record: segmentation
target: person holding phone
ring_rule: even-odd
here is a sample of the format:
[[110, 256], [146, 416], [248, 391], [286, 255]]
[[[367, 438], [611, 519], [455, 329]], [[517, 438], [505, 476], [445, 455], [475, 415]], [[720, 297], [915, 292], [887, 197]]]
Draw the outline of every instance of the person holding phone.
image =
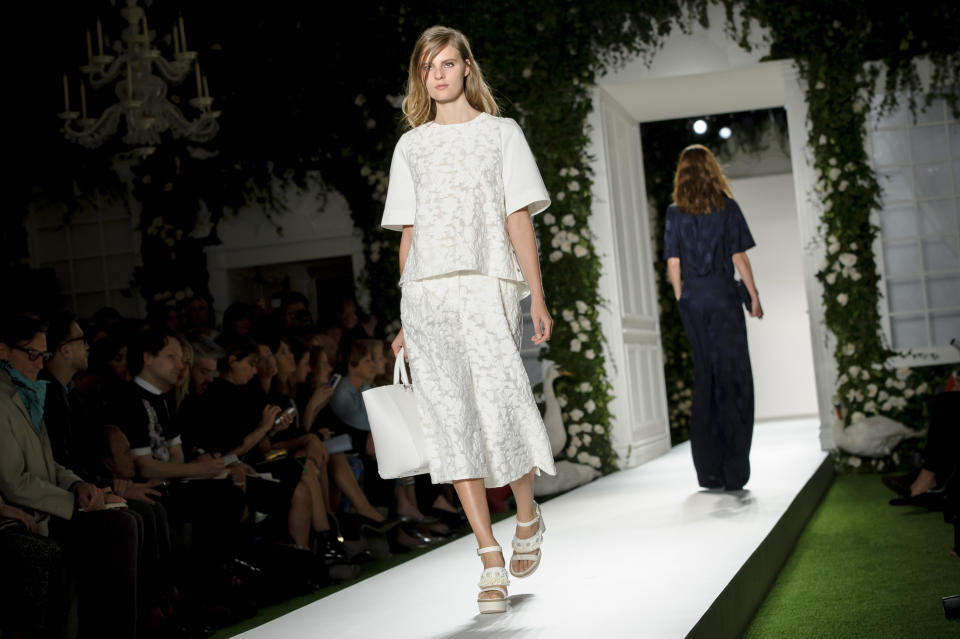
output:
[[664, 255], [684, 329], [693, 350], [694, 380], [690, 434], [692, 454], [699, 484], [706, 489], [741, 490], [751, 475], [749, 459], [754, 417], [753, 383], [744, 316], [734, 277], [734, 268], [739, 273], [751, 300], [751, 317], [762, 318], [763, 314], [747, 251], [756, 244], [718, 162], [706, 146], [695, 144], [684, 149], [680, 156], [674, 179], [674, 203], [667, 208], [664, 238]]

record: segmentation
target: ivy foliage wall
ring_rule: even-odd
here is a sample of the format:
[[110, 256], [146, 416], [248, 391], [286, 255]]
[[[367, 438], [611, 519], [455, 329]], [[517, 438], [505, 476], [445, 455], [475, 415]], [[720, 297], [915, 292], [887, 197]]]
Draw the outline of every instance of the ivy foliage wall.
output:
[[[285, 205], [277, 184], [305, 185], [316, 174], [348, 199], [356, 226], [362, 230], [369, 266], [364, 275], [378, 317], [397, 317], [397, 235], [378, 230], [391, 151], [401, 131], [399, 105], [413, 41], [424, 28], [441, 22], [466, 32], [507, 116], [517, 119], [523, 127], [555, 203], [537, 224], [548, 304], [558, 323], [553, 341], [543, 354], [572, 374], [557, 385], [570, 435], [567, 456], [610, 472], [616, 465], [609, 439], [609, 385], [604, 375], [603, 337], [597, 321], [599, 263], [588, 227], [592, 184], [585, 155], [591, 89], [598, 75], [635, 55], [649, 59], [672, 32], [706, 20], [708, 0], [585, 2], [581, 0], [507, 1], [459, 6], [434, 0], [412, 3], [352, 3], [334, 15], [317, 3], [274, 3], [255, 11], [239, 11], [227, 0], [192, 3], [155, 0], [148, 6], [151, 27], [167, 38], [176, 17], [183, 14], [221, 116], [221, 134], [202, 148], [172, 141], [118, 182], [111, 168], [116, 147], [89, 152], [59, 140], [55, 116], [61, 73], [83, 63], [83, 29], [101, 16], [108, 35], [120, 32], [119, 6], [108, 0], [58, 5], [61, 19], [51, 25], [46, 6], [20, 2], [14, 17], [22, 50], [36, 50], [35, 41], [60, 43], [33, 56], [34, 65], [15, 78], [38, 105], [23, 117], [34, 137], [18, 144], [17, 214], [4, 218], [4, 237], [18, 227], [30, 199], [61, 201], [67, 212], [94, 189], [131, 190], [143, 233], [143, 268], [136, 282], [143, 297], [152, 302], [208, 291], [202, 248], [218, 241], [214, 230], [200, 238], [194, 232], [199, 214], [213, 222], [253, 199], [276, 211]], [[856, 257], [860, 284], [851, 287], [848, 276], [831, 283], [823, 271], [828, 328], [837, 336], [840, 369], [856, 366], [887, 379], [886, 356], [876, 317], [876, 269], [868, 249], [877, 229], [869, 222], [879, 188], [863, 153], [864, 105], [876, 79], [863, 66], [872, 60], [885, 62], [887, 87], [915, 92], [918, 87], [913, 58], [928, 55], [937, 71], [934, 89], [958, 84], [958, 9], [946, 1], [876, 10], [874, 3], [850, 0], [808, 2], [719, 0], [728, 9], [727, 30], [743, 43], [755, 23], [769, 29], [772, 57], [796, 59], [809, 86], [811, 145], [824, 181], [824, 239]], [[847, 378], [838, 391], [867, 393], [867, 380]], [[850, 401], [848, 414], [863, 412], [865, 402]]]

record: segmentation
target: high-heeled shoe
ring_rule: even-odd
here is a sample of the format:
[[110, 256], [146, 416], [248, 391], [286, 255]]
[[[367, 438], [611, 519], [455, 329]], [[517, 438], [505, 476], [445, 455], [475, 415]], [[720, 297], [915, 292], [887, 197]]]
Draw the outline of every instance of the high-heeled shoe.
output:
[[[539, 505], [535, 503], [536, 511], [536, 518], [529, 522], [522, 522], [518, 520], [516, 525], [524, 528], [539, 524], [537, 530], [533, 536], [522, 539], [514, 535], [512, 542], [514, 553], [510, 561], [510, 573], [517, 578], [523, 578], [531, 575], [540, 565], [542, 554], [542, 550], [533, 555], [533, 551], [539, 551], [545, 530], [545, 526]], [[522, 571], [514, 571], [513, 566], [513, 561], [530, 561], [535, 562]]]
[[[477, 602], [480, 614], [501, 613], [506, 612], [507, 606], [507, 587], [509, 583], [509, 578], [506, 570], [503, 566], [484, 568], [479, 584], [480, 595], [486, 592], [494, 592], [501, 593], [501, 597], [482, 598], [478, 596]], [[477, 555], [502, 551], [501, 546], [491, 546], [477, 549]]]

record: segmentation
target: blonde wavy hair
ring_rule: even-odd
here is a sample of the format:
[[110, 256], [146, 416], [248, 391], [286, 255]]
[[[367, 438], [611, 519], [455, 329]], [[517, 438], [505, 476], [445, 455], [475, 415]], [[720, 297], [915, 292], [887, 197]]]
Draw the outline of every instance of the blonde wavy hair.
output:
[[435, 118], [436, 114], [436, 102], [429, 96], [426, 86], [426, 65], [448, 45], [457, 49], [470, 72], [464, 79], [464, 90], [467, 101], [473, 108], [495, 116], [500, 116], [500, 110], [483, 76], [480, 66], [473, 56], [469, 42], [464, 34], [458, 30], [442, 26], [433, 26], [422, 32], [415, 45], [410, 60], [406, 93], [401, 106], [408, 128], [414, 128]]
[[723, 208], [727, 197], [732, 198], [732, 192], [720, 165], [709, 149], [699, 143], [687, 147], [681, 152], [674, 179], [673, 201], [680, 210], [690, 214], [699, 215]]

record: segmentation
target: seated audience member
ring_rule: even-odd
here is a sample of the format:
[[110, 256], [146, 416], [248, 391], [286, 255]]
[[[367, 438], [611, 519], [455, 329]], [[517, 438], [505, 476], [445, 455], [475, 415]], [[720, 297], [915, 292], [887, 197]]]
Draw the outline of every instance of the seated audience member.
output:
[[47, 354], [45, 325], [33, 316], [20, 314], [0, 317], [0, 492], [7, 501], [35, 517], [37, 533], [52, 536], [63, 545], [78, 583], [80, 634], [85, 637], [133, 637], [137, 631], [137, 555], [142, 539], [142, 522], [136, 514], [126, 510], [104, 510], [107, 504], [122, 503], [121, 498], [106, 494], [95, 485], [83, 481], [77, 474], [55, 462], [43, 416], [43, 409], [47, 383], [36, 380]]
[[101, 339], [114, 331], [114, 327], [123, 319], [122, 315], [114, 308], [110, 307], [100, 307], [91, 317], [84, 327], [84, 331], [89, 337], [90, 345], [95, 344]]
[[183, 366], [180, 371], [173, 392], [175, 403], [175, 412], [179, 412], [190, 393], [191, 381], [191, 374], [195, 360], [195, 352], [190, 342], [181, 336], [180, 343], [182, 352]]
[[180, 332], [181, 328], [181, 322], [180, 315], [176, 307], [172, 304], [158, 302], [149, 305], [147, 309], [146, 323], [154, 330], [164, 330], [176, 333]]
[[[359, 340], [350, 347], [347, 358], [347, 374], [337, 386], [330, 401], [334, 414], [349, 427], [355, 450], [359, 452], [364, 463], [364, 486], [370, 498], [381, 505], [388, 505], [401, 516], [421, 521], [425, 518], [410, 500], [415, 495], [413, 483], [401, 480], [383, 481], [376, 470], [376, 455], [361, 392], [369, 388], [383, 363], [381, 346], [379, 340]], [[418, 548], [429, 544], [432, 540], [414, 527], [400, 528], [398, 539], [400, 545], [412, 548]]]
[[923, 456], [923, 463], [920, 469], [902, 476], [887, 475], [883, 477], [883, 482], [901, 495], [891, 501], [891, 505], [914, 505], [942, 511], [947, 504], [947, 487], [960, 488], [960, 428], [958, 418], [960, 414], [960, 374], [954, 372], [944, 385], [930, 398], [927, 442]]
[[[190, 437], [205, 451], [224, 456], [234, 455], [243, 460], [246, 472], [247, 501], [255, 510], [268, 514], [285, 523], [284, 529], [295, 546], [302, 549], [311, 549], [311, 531], [318, 540], [317, 545], [327, 560], [343, 560], [332, 537], [319, 481], [326, 468], [325, 453], [310, 458], [302, 465], [292, 458], [266, 463], [264, 453], [270, 451], [268, 436], [272, 433], [287, 428], [295, 416], [273, 404], [266, 404], [261, 396], [248, 392], [247, 385], [257, 373], [258, 347], [250, 338], [239, 338], [233, 345], [228, 346], [219, 363], [220, 376], [212, 382], [197, 404], [191, 416]], [[279, 484], [257, 477], [257, 469], [266, 469], [279, 480]]]
[[50, 437], [54, 458], [58, 463], [77, 472], [86, 480], [95, 482], [89, 473], [94, 457], [89, 447], [92, 436], [92, 416], [84, 398], [74, 388], [74, 377], [87, 369], [89, 346], [75, 315], [68, 311], [59, 311], [51, 315], [47, 328], [47, 345], [51, 354], [37, 378], [47, 383], [44, 410], [44, 420]]
[[201, 344], [194, 344], [193, 347], [194, 354], [193, 363], [190, 369], [190, 379], [189, 394], [192, 396], [198, 396], [203, 394], [208, 386], [213, 381], [217, 374], [217, 362], [223, 354], [223, 350], [219, 349], [212, 351], [205, 349]]
[[224, 313], [222, 323], [222, 330], [215, 340], [223, 349], [237, 338], [250, 336], [257, 319], [257, 307], [241, 302], [233, 302]]
[[321, 410], [326, 406], [334, 390], [327, 384], [322, 384], [314, 389], [302, 410], [297, 406], [296, 397], [299, 386], [305, 385], [310, 372], [310, 352], [302, 341], [295, 339], [283, 339], [277, 353], [277, 367], [278, 371], [272, 396], [278, 405], [297, 408], [296, 419], [291, 427], [271, 437], [272, 448], [292, 451], [296, 457], [313, 458], [317, 456], [328, 457], [327, 466], [330, 472], [323, 476], [321, 483], [324, 493], [324, 501], [330, 511], [335, 511], [330, 496], [329, 477], [333, 477], [336, 488], [350, 500], [357, 514], [379, 525], [386, 520], [370, 503], [360, 487], [343, 451], [328, 456], [323, 441], [323, 434], [306, 429], [307, 420], [312, 424]]
[[244, 503], [243, 492], [228, 479], [224, 462], [208, 455], [186, 462], [180, 436], [176, 429], [174, 402], [170, 394], [180, 377], [183, 366], [183, 353], [178, 335], [161, 330], [151, 329], [131, 344], [127, 361], [135, 379], [114, 399], [107, 423], [117, 425], [127, 437], [131, 446], [138, 477], [147, 480], [173, 480], [168, 488], [169, 496], [165, 503], [172, 522], [192, 522], [195, 578], [192, 585], [199, 586], [198, 580], [207, 580], [207, 585], [216, 578], [235, 550]]
[[351, 296], [343, 296], [340, 301], [340, 309], [337, 315], [343, 334], [343, 341], [348, 344], [357, 340], [374, 338], [378, 321], [375, 315], [370, 315], [365, 318], [361, 318], [361, 312], [355, 299]]
[[38, 534], [36, 519], [21, 509], [7, 504], [0, 494], [0, 604], [0, 634], [11, 633], [13, 637], [43, 638], [59, 636], [64, 620], [64, 614], [68, 605], [64, 579], [63, 553], [58, 543]]
[[302, 334], [309, 330], [313, 323], [313, 319], [310, 312], [307, 298], [301, 293], [288, 291], [281, 293], [275, 302], [277, 306], [274, 313], [278, 319], [278, 325], [284, 334]]
[[75, 376], [74, 381], [76, 389], [83, 398], [93, 416], [94, 421], [100, 422], [105, 405], [133, 380], [127, 366], [128, 344], [126, 338], [122, 337], [119, 330], [114, 334], [104, 337], [92, 344], [89, 353], [87, 370]]
[[127, 500], [127, 504], [139, 514], [144, 522], [144, 537], [143, 550], [140, 555], [141, 591], [154, 628], [162, 627], [172, 613], [173, 604], [179, 598], [174, 571], [175, 566], [167, 511], [161, 502], [162, 493], [156, 489], [163, 483], [159, 479], [146, 482], [137, 480], [134, 457], [128, 439], [117, 426], [107, 425], [97, 435], [98, 455], [115, 494], [123, 496]]
[[209, 300], [199, 294], [185, 301], [182, 307], [182, 332], [188, 341], [202, 344], [209, 349], [218, 348], [215, 339], [217, 335], [213, 328], [213, 314]]

